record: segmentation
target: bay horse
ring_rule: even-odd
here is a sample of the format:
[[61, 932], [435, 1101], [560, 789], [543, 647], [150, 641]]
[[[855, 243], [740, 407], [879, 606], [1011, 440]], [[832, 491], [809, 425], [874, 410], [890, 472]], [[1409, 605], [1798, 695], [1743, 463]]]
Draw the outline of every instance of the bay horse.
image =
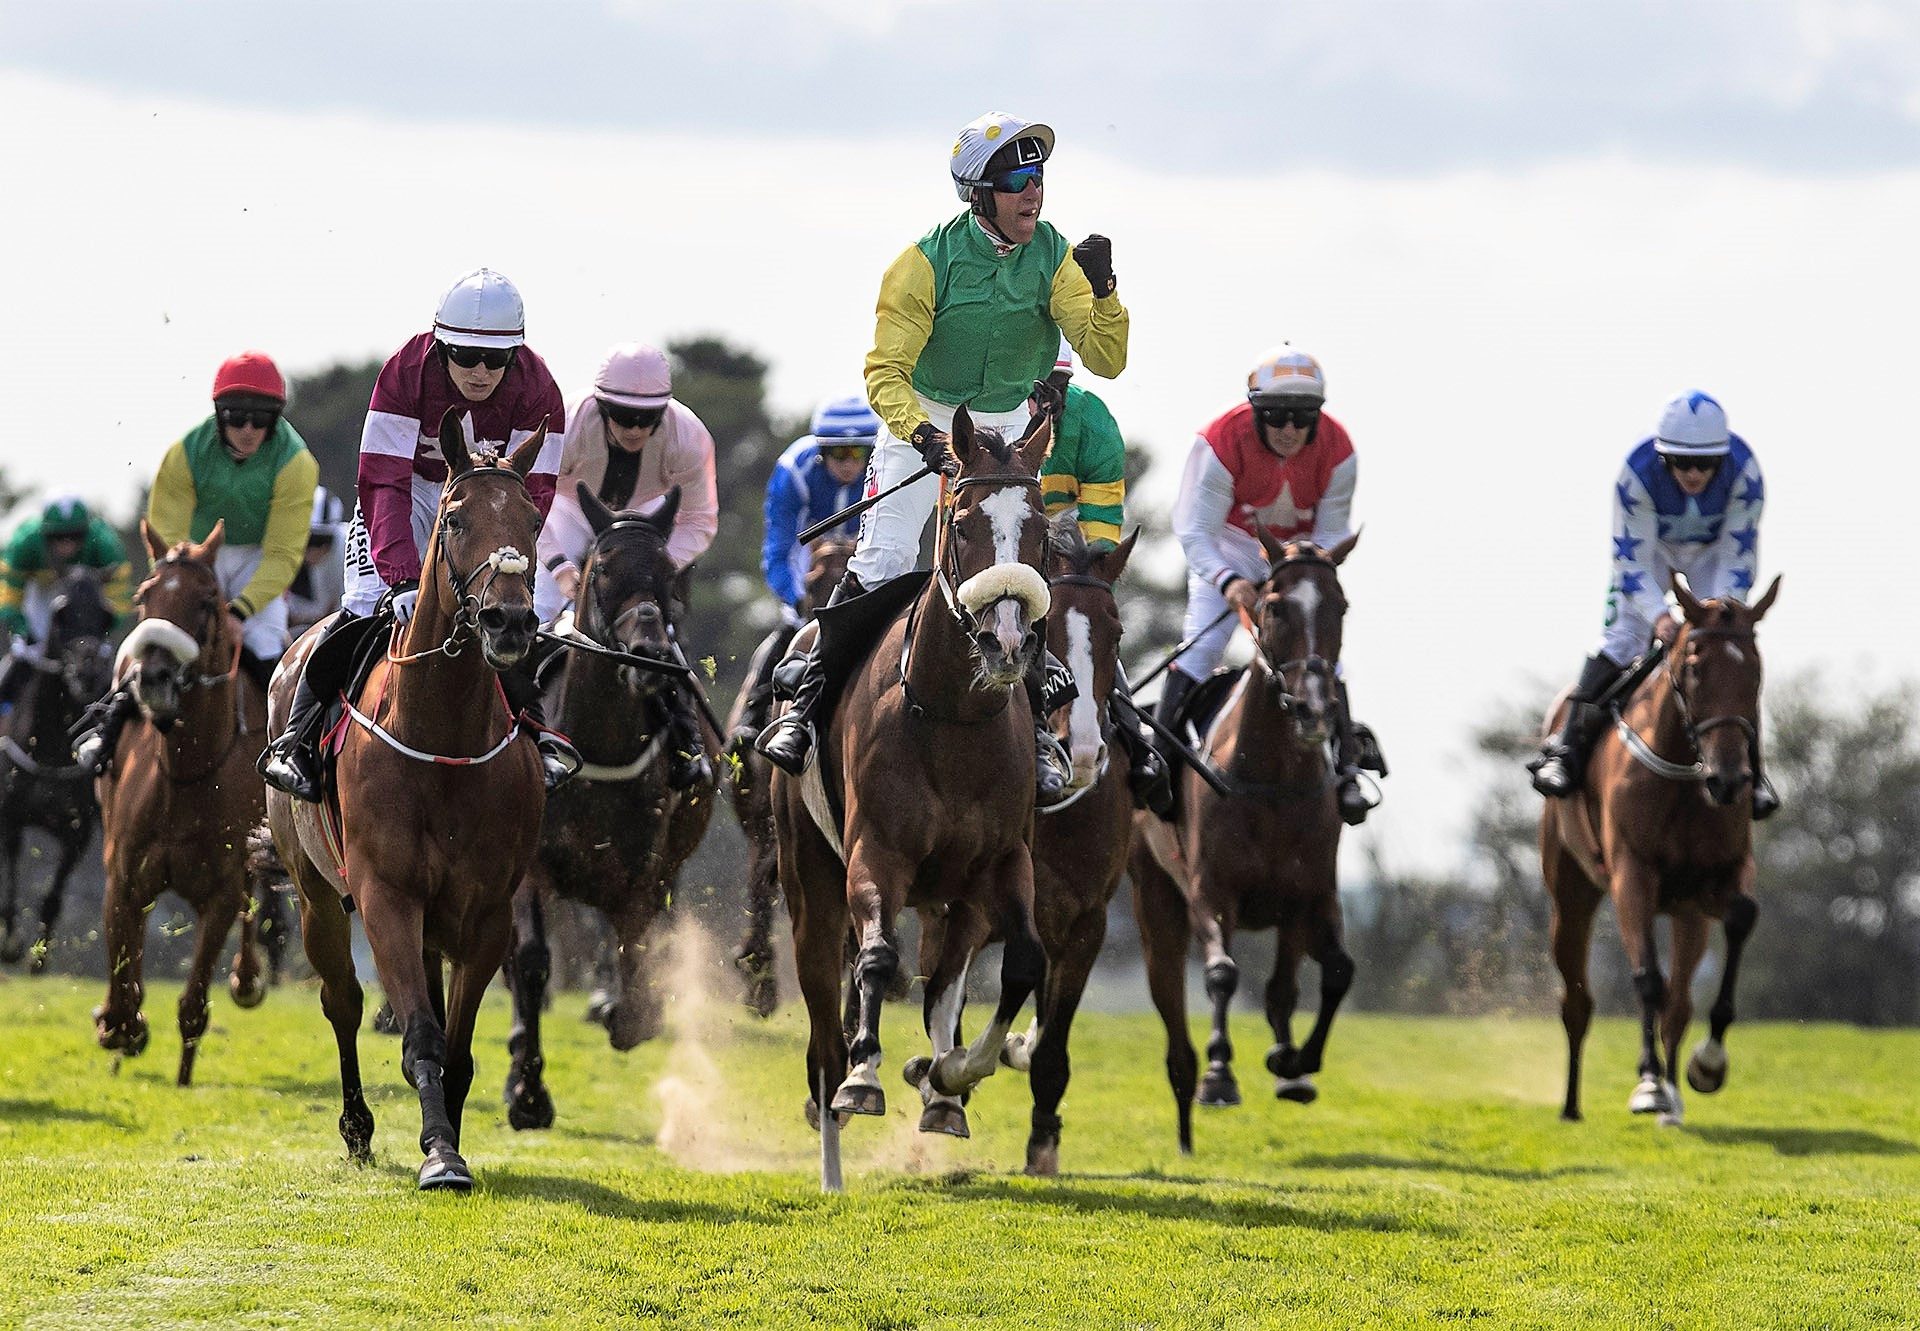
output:
[[[704, 835], [715, 801], [717, 782], [677, 792], [668, 784], [666, 754], [671, 722], [661, 697], [665, 677], [591, 652], [593, 645], [670, 664], [674, 660], [673, 631], [687, 598], [690, 569], [678, 570], [667, 550], [682, 492], [675, 485], [651, 515], [611, 510], [583, 483], [577, 493], [594, 537], [584, 562], [571, 623], [563, 620], [558, 637], [582, 643], [556, 672], [547, 710], [585, 759], [576, 777], [549, 796], [538, 849], [513, 898], [513, 936], [507, 973], [514, 1003], [505, 1099], [514, 1129], [549, 1128], [555, 1112], [543, 1075], [540, 1019], [550, 972], [542, 901], [555, 894], [593, 906], [612, 922], [617, 940], [618, 994], [604, 1010], [612, 1048], [626, 1051], [659, 1033], [662, 1007], [651, 962], [658, 952], [657, 920], [671, 908], [679, 872]], [[704, 742], [717, 751], [720, 738], [708, 732]]]
[[[820, 1123], [823, 1189], [839, 1191], [841, 1114], [884, 1115], [886, 1099], [878, 1078], [882, 999], [899, 966], [895, 918], [907, 904], [944, 917], [944, 946], [926, 981], [924, 1017], [933, 1056], [910, 1061], [904, 1070], [923, 1097], [920, 1131], [969, 1135], [961, 1097], [993, 1071], [1014, 1017], [1044, 976], [1045, 956], [1035, 931], [1032, 858], [1034, 731], [1022, 681], [1043, 647], [1037, 626], [1050, 598], [1040, 567], [1046, 530], [1037, 475], [1053, 434], [1044, 412], [1018, 444], [974, 425], [962, 407], [955, 412], [950, 448], [959, 470], [939, 508], [933, 572], [895, 580], [864, 595], [904, 602], [870, 656], [855, 670], [805, 777], [774, 772], [772, 790], [781, 880], [793, 929], [797, 968], [811, 1029], [807, 1059], [810, 1115]], [[968, 1046], [958, 1043], [967, 968], [995, 926], [1005, 933], [1000, 996], [992, 1020]], [[848, 1021], [843, 1025], [841, 985], [851, 927], [857, 941]]]
[[92, 701], [106, 693], [112, 684], [114, 614], [92, 569], [74, 568], [55, 584], [50, 595], [48, 632], [39, 655], [20, 658], [19, 668], [33, 671], [0, 735], [0, 962], [16, 964], [29, 949], [27, 933], [16, 930], [22, 843], [27, 827], [38, 827], [57, 843], [59, 854], [46, 895], [41, 904], [39, 933], [29, 967], [34, 974], [43, 970], [69, 879], [99, 823], [99, 808], [88, 772], [71, 759], [68, 734]]
[[[1308, 541], [1279, 542], [1260, 532], [1270, 564], [1251, 623], [1256, 651], [1198, 746], [1235, 791], [1222, 796], [1189, 768], [1182, 773], [1182, 803], [1177, 825], [1140, 813], [1130, 863], [1151, 996], [1167, 1030], [1167, 1069], [1176, 1103], [1180, 1149], [1190, 1155], [1197, 1063], [1185, 1022], [1185, 967], [1191, 938], [1200, 941], [1212, 1017], [1207, 1069], [1196, 1090], [1203, 1106], [1239, 1105], [1227, 1021], [1239, 973], [1230, 951], [1235, 929], [1277, 929], [1276, 964], [1265, 993], [1266, 1016], [1276, 1040], [1265, 1058], [1278, 1098], [1310, 1104], [1334, 1015], [1351, 983], [1355, 965], [1345, 949], [1335, 870], [1342, 824], [1329, 745], [1346, 603], [1337, 572], [1358, 541], [1357, 532], [1325, 552]], [[1321, 973], [1320, 1007], [1308, 1039], [1296, 1048], [1291, 1034], [1301, 956], [1313, 957]]]
[[240, 669], [240, 625], [229, 613], [213, 560], [225, 537], [222, 520], [201, 543], [184, 542], [169, 549], [142, 520], [142, 535], [155, 566], [133, 596], [139, 619], [117, 654], [115, 678], [130, 672], [142, 723], [125, 726], [107, 772], [95, 782], [102, 814], [105, 879], [103, 911], [108, 977], [107, 1001], [94, 1012], [97, 1042], [104, 1048], [129, 1057], [141, 1053], [148, 1043], [142, 968], [148, 915], [163, 890], [181, 896], [197, 913], [195, 948], [177, 1012], [182, 1045], [176, 1082], [189, 1086], [200, 1040], [208, 1027], [210, 970], [237, 916], [242, 920], [241, 944], [233, 961], [229, 988], [235, 1003], [250, 1009], [264, 999], [266, 986], [249, 898], [247, 835], [263, 814], [263, 788], [253, 768], [264, 745], [264, 699]]
[[[1610, 895], [1641, 1006], [1640, 1080], [1628, 1103], [1631, 1113], [1655, 1113], [1662, 1124], [1679, 1125], [1685, 1112], [1675, 1080], [1679, 1047], [1692, 1015], [1691, 979], [1707, 947], [1710, 920], [1722, 921], [1728, 950], [1707, 1037], [1692, 1053], [1685, 1073], [1690, 1087], [1704, 1094], [1720, 1090], [1729, 1070], [1724, 1035], [1734, 1019], [1734, 992], [1743, 949], [1757, 919], [1750, 791], [1758, 748], [1762, 663], [1754, 632], [1778, 596], [1778, 576], [1751, 607], [1733, 598], [1699, 600], [1677, 573], [1671, 583], [1683, 617], [1665, 660], [1615, 712], [1615, 723], [1596, 745], [1580, 793], [1546, 801], [1540, 828], [1543, 880], [1552, 900], [1551, 943], [1563, 984], [1561, 1011], [1568, 1044], [1567, 1088], [1561, 1118], [1580, 1120], [1581, 1054], [1593, 1007], [1587, 974], [1593, 913], [1601, 899]], [[1673, 966], [1671, 981], [1661, 974], [1654, 928], [1662, 913], [1671, 919]]]
[[[773, 938], [774, 913], [780, 893], [771, 794], [771, 764], [750, 742], [735, 746], [726, 765], [736, 814], [748, 845], [748, 925], [733, 958], [743, 977], [745, 1005], [758, 1016], [769, 1017], [778, 1005], [776, 962]], [[809, 564], [800, 611], [808, 619], [815, 607], [825, 604], [833, 588], [839, 583], [856, 546], [852, 539], [831, 536], [818, 538], [808, 546]], [[727, 718], [728, 734], [737, 733], [750, 705], [751, 681], [759, 675], [756, 661]]]
[[[321, 984], [321, 1005], [337, 1041], [342, 1089], [340, 1131], [352, 1159], [370, 1161], [374, 1122], [361, 1086], [356, 1037], [364, 1002], [351, 955], [348, 909], [359, 911], [380, 982], [402, 1028], [401, 1068], [420, 1104], [421, 1190], [467, 1191], [474, 1177], [459, 1149], [463, 1108], [473, 1078], [472, 1035], [482, 995], [509, 950], [512, 894], [533, 856], [545, 802], [544, 781], [532, 737], [505, 704], [499, 676], [527, 655], [538, 626], [532, 598], [533, 554], [541, 518], [525, 482], [545, 441], [545, 424], [504, 460], [490, 452], [471, 454], [456, 407], [440, 423], [439, 446], [449, 469], [425, 551], [414, 612], [358, 690], [339, 733], [334, 786], [326, 809], [271, 790], [267, 808], [275, 844], [300, 893], [303, 945]], [[274, 727], [283, 727], [300, 666], [322, 629], [316, 625], [296, 645], [274, 680]], [[339, 860], [328, 846], [337, 826]]]

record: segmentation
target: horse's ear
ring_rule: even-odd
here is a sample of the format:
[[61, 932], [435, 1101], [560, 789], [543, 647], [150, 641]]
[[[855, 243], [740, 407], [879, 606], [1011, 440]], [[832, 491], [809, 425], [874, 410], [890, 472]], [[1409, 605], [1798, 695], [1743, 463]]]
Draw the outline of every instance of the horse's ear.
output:
[[576, 482], [576, 492], [580, 506], [595, 536], [604, 532], [615, 520], [615, 514], [585, 482]]
[[1360, 535], [1360, 530], [1356, 530], [1333, 547], [1327, 554], [1328, 559], [1336, 566], [1340, 566], [1356, 546]]
[[1101, 577], [1111, 585], [1116, 584], [1124, 571], [1140, 534], [1141, 530], [1137, 525], [1115, 548], [1101, 552], [1094, 561]]
[[654, 512], [643, 520], [664, 538], [671, 536], [682, 497], [682, 487], [678, 483], [669, 489]]
[[1285, 543], [1274, 537], [1264, 524], [1256, 516], [1254, 520], [1256, 535], [1270, 564], [1278, 564], [1285, 557]]
[[950, 450], [964, 468], [970, 461], [975, 445], [974, 429], [970, 414], [963, 403], [955, 409], [952, 427], [949, 432]]
[[146, 518], [140, 519], [140, 531], [151, 560], [157, 563], [168, 553], [168, 547], [151, 528]]
[[1670, 575], [1670, 586], [1681, 607], [1684, 618], [1689, 622], [1698, 623], [1703, 610], [1701, 602], [1692, 591], [1687, 579], [1679, 570], [1673, 570]]
[[1036, 474], [1045, 461], [1054, 437], [1054, 422], [1052, 416], [1042, 411], [1035, 419], [1027, 434], [1020, 441], [1017, 451], [1023, 465]]
[[224, 517], [217, 520], [205, 540], [189, 548], [190, 557], [203, 562], [211, 561], [223, 543], [225, 534]]
[[543, 417], [537, 429], [513, 451], [509, 459], [509, 465], [524, 480], [529, 476], [545, 443], [547, 431], [547, 418]]
[[1759, 600], [1753, 607], [1752, 618], [1755, 623], [1759, 622], [1766, 614], [1771, 607], [1778, 593], [1780, 586], [1781, 576], [1777, 574]]
[[471, 455], [467, 447], [459, 409], [455, 406], [450, 406], [443, 417], [438, 438], [440, 450], [448, 466], [450, 477], [464, 475], [472, 469]]

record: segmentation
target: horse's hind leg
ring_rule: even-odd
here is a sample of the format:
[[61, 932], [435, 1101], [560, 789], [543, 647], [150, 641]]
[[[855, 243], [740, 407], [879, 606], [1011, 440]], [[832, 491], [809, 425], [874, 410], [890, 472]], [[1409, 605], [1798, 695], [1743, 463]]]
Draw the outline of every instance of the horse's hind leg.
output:
[[[320, 981], [321, 1006], [336, 1038], [342, 1093], [342, 1111], [338, 1127], [351, 1158], [362, 1163], [370, 1160], [374, 1121], [364, 1096], [357, 1053], [357, 1034], [364, 1012], [364, 995], [352, 960], [350, 918], [333, 887], [320, 882], [311, 889], [301, 882], [301, 933], [304, 950]], [[295, 867], [296, 878], [303, 872]]]
[[1185, 994], [1185, 965], [1191, 939], [1186, 903], [1172, 877], [1160, 865], [1149, 848], [1137, 837], [1130, 858], [1135, 916], [1140, 933], [1150, 995], [1166, 1030], [1165, 1064], [1177, 1111], [1179, 1148], [1183, 1154], [1193, 1154], [1192, 1109], [1197, 1077], [1197, 1057], [1187, 1029]]
[[1701, 1093], [1714, 1093], [1724, 1085], [1729, 1065], [1724, 1043], [1725, 1034], [1735, 1018], [1733, 997], [1742, 953], [1758, 917], [1758, 905], [1748, 893], [1753, 872], [1750, 865], [1744, 873], [1740, 889], [1728, 904], [1723, 923], [1727, 941], [1727, 952], [1719, 990], [1709, 1014], [1710, 1034], [1694, 1051], [1687, 1066], [1687, 1079], [1690, 1086]]
[[176, 1084], [183, 1087], [190, 1085], [199, 1045], [208, 1027], [210, 1015], [209, 991], [211, 972], [242, 905], [240, 889], [236, 887], [216, 892], [199, 908], [195, 944], [187, 979], [178, 1003], [178, 1021], [182, 1043]]
[[539, 885], [531, 872], [516, 889], [512, 901], [512, 930], [505, 972], [512, 1002], [512, 1023], [508, 1037], [509, 1066], [504, 1094], [509, 1124], [517, 1131], [551, 1128], [554, 1118], [554, 1105], [543, 1079], [544, 1061], [540, 1032], [542, 1009], [550, 975], [551, 959], [545, 933]]
[[1104, 900], [1092, 904], [1076, 919], [1048, 969], [1037, 1042], [1032, 1049], [1029, 1076], [1033, 1105], [1025, 1169], [1029, 1175], [1050, 1177], [1058, 1174], [1060, 1139], [1063, 1125], [1058, 1110], [1070, 1078], [1069, 1038], [1075, 1014], [1104, 938], [1107, 917]]
[[1583, 1048], [1594, 1006], [1588, 979], [1591, 932], [1595, 910], [1602, 895], [1585, 877], [1571, 858], [1550, 849], [1545, 862], [1551, 866], [1546, 877], [1552, 905], [1550, 936], [1554, 961], [1562, 980], [1561, 1013], [1568, 1049], [1567, 1083], [1561, 1118], [1569, 1122], [1581, 1120], [1580, 1096]]

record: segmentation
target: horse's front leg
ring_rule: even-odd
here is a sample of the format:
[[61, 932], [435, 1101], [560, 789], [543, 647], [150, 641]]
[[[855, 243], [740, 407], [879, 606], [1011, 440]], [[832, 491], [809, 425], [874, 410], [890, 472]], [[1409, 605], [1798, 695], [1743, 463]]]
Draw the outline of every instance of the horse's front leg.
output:
[[540, 1021], [550, 974], [550, 954], [546, 938], [537, 872], [530, 872], [515, 892], [512, 901], [512, 928], [506, 972], [512, 1004], [512, 1022], [508, 1036], [509, 1066], [504, 1094], [509, 1124], [516, 1130], [536, 1130], [552, 1127], [555, 1107], [543, 1079], [544, 1062], [540, 1033]]
[[1663, 1067], [1658, 1044], [1660, 1019], [1666, 1003], [1666, 981], [1660, 969], [1655, 935], [1658, 895], [1657, 875], [1652, 868], [1623, 850], [1614, 856], [1610, 889], [1633, 983], [1641, 1004], [1642, 1048], [1638, 1071], [1641, 1078], [1629, 1101], [1630, 1113], [1669, 1114], [1677, 1107], [1677, 1094]]
[[1197, 1099], [1201, 1105], [1220, 1107], [1238, 1106], [1242, 1101], [1231, 1066], [1233, 1051], [1229, 1031], [1230, 1005], [1238, 986], [1238, 968], [1229, 951], [1237, 919], [1231, 901], [1215, 901], [1211, 879], [1202, 862], [1194, 872], [1189, 910], [1191, 928], [1202, 949], [1205, 987], [1212, 1007], [1212, 1021], [1207, 1051], [1208, 1066], [1199, 1083]]
[[1750, 893], [1754, 876], [1754, 866], [1751, 860], [1743, 868], [1740, 883], [1726, 909], [1723, 922], [1727, 943], [1726, 959], [1718, 992], [1709, 1013], [1710, 1034], [1693, 1052], [1687, 1067], [1687, 1080], [1692, 1088], [1702, 1093], [1716, 1093], [1725, 1083], [1730, 1063], [1723, 1041], [1727, 1030], [1735, 1019], [1734, 994], [1742, 953], [1759, 915], [1757, 904]]
[[835, 1111], [872, 1115], [885, 1114], [885, 1099], [878, 1075], [881, 1057], [880, 1028], [883, 998], [899, 965], [894, 924], [914, 868], [901, 856], [863, 839], [854, 843], [848, 859], [846, 883], [850, 922], [857, 944], [852, 980], [858, 994], [858, 1021], [848, 1048], [849, 1070], [831, 1102]]
[[421, 1190], [470, 1190], [474, 1178], [457, 1148], [457, 1133], [448, 1112], [446, 1083], [449, 1055], [447, 1032], [438, 1011], [439, 975], [430, 979], [423, 948], [424, 921], [421, 905], [350, 861], [350, 876], [381, 984], [402, 1032], [402, 1072], [418, 1096], [421, 1114], [420, 1147], [426, 1158], [417, 1177]]
[[198, 912], [197, 933], [188, 976], [178, 1004], [178, 1021], [182, 1044], [176, 1083], [183, 1087], [190, 1085], [200, 1040], [204, 1037], [210, 1018], [209, 990], [211, 973], [242, 904], [243, 885], [236, 881], [222, 890], [217, 890], [201, 906]]

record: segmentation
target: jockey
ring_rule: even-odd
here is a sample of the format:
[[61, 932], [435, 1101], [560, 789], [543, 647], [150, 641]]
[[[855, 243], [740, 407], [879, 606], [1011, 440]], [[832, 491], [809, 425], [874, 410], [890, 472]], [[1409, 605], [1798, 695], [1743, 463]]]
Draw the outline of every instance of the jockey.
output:
[[101, 572], [103, 596], [119, 621], [130, 613], [131, 578], [128, 558], [119, 536], [78, 497], [64, 496], [49, 501], [39, 514], [24, 520], [0, 553], [0, 622], [12, 635], [11, 650], [0, 661], [0, 713], [13, 705], [50, 630], [52, 588], [73, 568], [88, 568]]
[[296, 639], [310, 627], [333, 614], [339, 607], [344, 591], [344, 549], [345, 513], [341, 500], [323, 486], [316, 486], [303, 561], [287, 591], [290, 637]]
[[[1173, 513], [1173, 525], [1189, 564], [1185, 636], [1193, 645], [1168, 671], [1155, 715], [1170, 727], [1191, 688], [1216, 667], [1236, 626], [1228, 608], [1251, 613], [1271, 566], [1256, 532], [1263, 528], [1275, 540], [1309, 539], [1325, 550], [1350, 535], [1350, 514], [1357, 474], [1357, 456], [1345, 428], [1323, 412], [1326, 379], [1312, 356], [1283, 345], [1262, 356], [1249, 375], [1246, 400], [1206, 426], [1193, 443]], [[1359, 786], [1358, 772], [1364, 768], [1384, 775], [1386, 768], [1370, 730], [1353, 722], [1344, 679], [1336, 684], [1338, 797], [1342, 819], [1354, 826], [1363, 821], [1371, 807]]]
[[[554, 504], [539, 538], [535, 606], [542, 622], [550, 624], [573, 599], [595, 535], [579, 503], [577, 485], [584, 484], [614, 511], [652, 512], [675, 485], [683, 493], [666, 549], [677, 569], [684, 570], [707, 551], [719, 526], [714, 443], [709, 430], [690, 409], [672, 398], [670, 364], [662, 350], [633, 342], [610, 348], [597, 372], [591, 394], [577, 404], [569, 421]], [[683, 790], [712, 779], [690, 686], [675, 685], [664, 690], [672, 739], [668, 759], [668, 785]]]
[[[1614, 489], [1612, 572], [1603, 634], [1570, 693], [1564, 724], [1529, 765], [1535, 790], [1554, 798], [1580, 790], [1586, 762], [1605, 716], [1598, 702], [1629, 664], [1645, 650], [1666, 612], [1666, 595], [1673, 572], [1683, 573], [1700, 599], [1747, 596], [1756, 583], [1758, 526], [1765, 493], [1761, 469], [1745, 440], [1729, 431], [1723, 406], [1706, 393], [1695, 391], [1674, 396], [1664, 407], [1656, 433], [1631, 450]], [[1754, 748], [1753, 817], [1763, 820], [1778, 809], [1778, 798], [1763, 778], [1757, 739]]]
[[[343, 607], [310, 652], [283, 731], [264, 753], [260, 770], [268, 783], [299, 798], [317, 803], [323, 793], [317, 745], [328, 702], [348, 686], [355, 653], [374, 623], [388, 620], [397, 633], [412, 615], [425, 550], [448, 472], [437, 436], [448, 407], [465, 408], [465, 431], [470, 447], [510, 453], [545, 423], [549, 434], [527, 480], [528, 493], [544, 519], [552, 501], [557, 463], [564, 443], [564, 408], [558, 387], [541, 359], [525, 343], [523, 298], [506, 277], [483, 267], [459, 278], [442, 297], [431, 329], [409, 339], [389, 358], [377, 378], [363, 430], [357, 477], [358, 501], [348, 528]], [[528, 721], [538, 744], [548, 788], [564, 780], [579, 763], [565, 738], [545, 729], [537, 689], [525, 670], [502, 675], [511, 706]]]
[[[1130, 316], [1117, 296], [1109, 239], [1094, 234], [1074, 247], [1041, 218], [1044, 168], [1056, 142], [1052, 129], [994, 111], [964, 126], [949, 156], [952, 181], [967, 209], [930, 231], [895, 260], [883, 278], [877, 306], [875, 345], [866, 362], [867, 396], [883, 423], [869, 472], [869, 493], [885, 490], [926, 465], [945, 467], [954, 409], [964, 403], [975, 423], [1017, 435], [1030, 423], [1026, 400], [1047, 373], [1062, 334], [1095, 374], [1115, 377], [1125, 368]], [[757, 745], [778, 767], [798, 775], [809, 761], [823, 707], [831, 706], [871, 635], [882, 627], [871, 608], [856, 609], [859, 595], [910, 570], [917, 561], [923, 533], [942, 491], [938, 477], [929, 476], [881, 501], [866, 513], [847, 577], [819, 618], [820, 634], [792, 708], [762, 735]], [[1036, 711], [1039, 797], [1048, 803], [1065, 788], [1068, 774], [1042, 714]]]
[[[215, 555], [215, 568], [229, 612], [241, 622], [240, 668], [266, 692], [276, 663], [289, 645], [287, 604], [282, 597], [300, 564], [318, 472], [317, 462], [284, 414], [286, 382], [271, 358], [249, 350], [222, 363], [213, 384], [214, 413], [166, 451], [149, 496], [147, 523], [152, 534], [167, 546], [206, 539], [217, 522], [224, 522], [224, 541]], [[99, 776], [109, 763], [122, 725], [137, 707], [128, 688], [117, 685], [88, 717], [94, 728], [82, 733], [75, 744], [75, 760]]]
[[[1119, 544], [1124, 524], [1126, 446], [1116, 422], [1103, 401], [1092, 392], [1070, 382], [1075, 367], [1072, 349], [1063, 337], [1048, 384], [1064, 397], [1053, 441], [1040, 475], [1048, 518], [1071, 510], [1090, 549], [1109, 549]], [[1117, 668], [1115, 690], [1127, 704], [1116, 718], [1116, 732], [1126, 748], [1130, 762], [1129, 783], [1142, 805], [1158, 812], [1171, 812], [1172, 796], [1166, 765], [1151, 739], [1132, 718], [1131, 693], [1122, 667]], [[1031, 410], [1039, 411], [1038, 403], [1030, 401]]]
[[[823, 402], [812, 417], [811, 433], [794, 441], [780, 456], [769, 479], [764, 504], [762, 573], [780, 608], [780, 620], [754, 654], [749, 669], [747, 704], [730, 743], [749, 744], [766, 724], [773, 672], [801, 623], [809, 552], [797, 537], [800, 531], [855, 504], [861, 497], [861, 484], [882, 425], [863, 394], [850, 394]], [[856, 515], [824, 535], [848, 540], [857, 536], [860, 521]]]

